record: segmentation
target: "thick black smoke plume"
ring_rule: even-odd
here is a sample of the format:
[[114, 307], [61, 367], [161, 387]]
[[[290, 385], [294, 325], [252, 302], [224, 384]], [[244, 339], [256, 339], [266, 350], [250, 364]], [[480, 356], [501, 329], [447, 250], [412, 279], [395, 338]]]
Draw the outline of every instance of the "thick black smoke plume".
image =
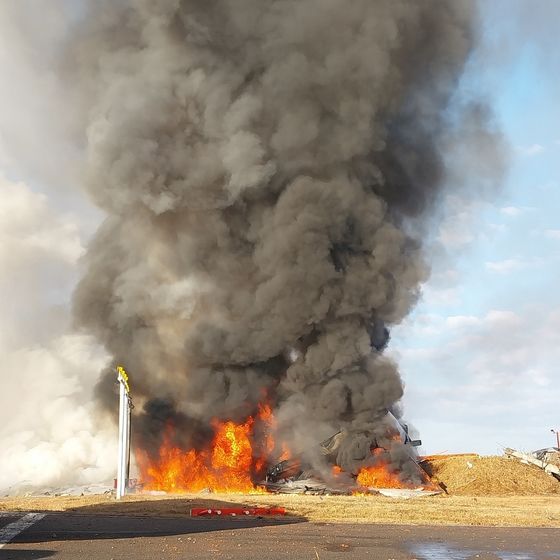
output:
[[[94, 3], [73, 49], [80, 66], [89, 121], [87, 143], [90, 196], [108, 216], [88, 250], [87, 271], [75, 294], [75, 315], [132, 374], [136, 399], [144, 404], [141, 435], [156, 444], [167, 418], [180, 418], [186, 445], [200, 445], [213, 417], [241, 420], [253, 412], [265, 393], [273, 400], [282, 436], [315, 463], [316, 444], [342, 428], [350, 435], [339, 448], [337, 463], [351, 471], [369, 454], [370, 441], [385, 431], [384, 417], [404, 393], [396, 365], [382, 354], [390, 326], [400, 322], [417, 299], [420, 283], [428, 277], [420, 240], [413, 233], [435, 203], [444, 174], [440, 145], [448, 130], [448, 106], [474, 41], [474, 3], [469, 0], [134, 0]], [[100, 386], [100, 396], [114, 404], [112, 369]]]

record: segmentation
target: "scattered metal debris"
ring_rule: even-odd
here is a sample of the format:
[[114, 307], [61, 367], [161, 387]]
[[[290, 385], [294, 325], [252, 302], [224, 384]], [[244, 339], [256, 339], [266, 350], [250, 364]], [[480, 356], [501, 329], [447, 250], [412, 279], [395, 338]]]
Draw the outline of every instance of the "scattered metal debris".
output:
[[532, 452], [532, 455], [538, 459], [547, 463], [555, 464], [560, 467], [560, 449], [556, 447], [549, 447], [543, 449], [537, 450]]
[[532, 454], [523, 453], [507, 447], [504, 452], [507, 457], [517, 459], [523, 463], [535, 465], [543, 470], [555, 478], [560, 482], [560, 467], [552, 463], [549, 463], [536, 457]]
[[301, 461], [294, 459], [283, 460], [269, 468], [266, 474], [266, 482], [275, 483], [284, 480], [296, 479], [301, 476], [303, 471]]
[[267, 490], [272, 493], [293, 494], [322, 495], [349, 495], [353, 492], [347, 488], [342, 489], [329, 486], [324, 481], [313, 478], [304, 478], [302, 479], [292, 479], [279, 482], [268, 482], [264, 485]]

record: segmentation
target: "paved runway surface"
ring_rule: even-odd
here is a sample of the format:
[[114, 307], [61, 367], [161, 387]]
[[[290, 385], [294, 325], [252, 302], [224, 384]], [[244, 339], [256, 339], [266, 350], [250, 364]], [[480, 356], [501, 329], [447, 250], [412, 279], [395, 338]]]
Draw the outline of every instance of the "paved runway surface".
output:
[[0, 518], [0, 560], [30, 560], [47, 558], [66, 560], [114, 559], [121, 560], [194, 558], [199, 559], [269, 560], [290, 558], [316, 560], [342, 559], [347, 560], [560, 560], [560, 529], [534, 529], [394, 526], [355, 524], [324, 524], [283, 520], [236, 518], [193, 519], [189, 518], [153, 518], [51, 513], [47, 514], [1, 513]]

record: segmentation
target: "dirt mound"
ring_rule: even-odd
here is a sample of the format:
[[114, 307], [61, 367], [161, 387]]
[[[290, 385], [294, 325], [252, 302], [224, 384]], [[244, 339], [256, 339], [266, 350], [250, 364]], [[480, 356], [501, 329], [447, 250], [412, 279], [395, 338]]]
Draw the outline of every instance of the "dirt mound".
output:
[[531, 495], [560, 494], [560, 482], [537, 467], [532, 465], [523, 464], [516, 460], [496, 456], [484, 457], [473, 455], [453, 456], [431, 457], [422, 464], [433, 480], [450, 494], [475, 496], [494, 495], [498, 496], [513, 495]]

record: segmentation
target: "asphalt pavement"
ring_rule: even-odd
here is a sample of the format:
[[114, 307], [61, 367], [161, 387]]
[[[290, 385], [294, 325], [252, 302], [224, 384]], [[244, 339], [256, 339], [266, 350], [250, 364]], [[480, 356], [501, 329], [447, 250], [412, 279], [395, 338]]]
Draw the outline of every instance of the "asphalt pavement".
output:
[[194, 558], [198, 559], [269, 560], [290, 558], [316, 560], [414, 560], [560, 560], [560, 529], [400, 526], [361, 524], [340, 524], [312, 523], [290, 518], [277, 519], [236, 517], [232, 518], [144, 517], [75, 514], [63, 513], [31, 514], [19, 513], [0, 513], [0, 560], [28, 560], [43, 559], [72, 560], [106, 559], [122, 560]]

